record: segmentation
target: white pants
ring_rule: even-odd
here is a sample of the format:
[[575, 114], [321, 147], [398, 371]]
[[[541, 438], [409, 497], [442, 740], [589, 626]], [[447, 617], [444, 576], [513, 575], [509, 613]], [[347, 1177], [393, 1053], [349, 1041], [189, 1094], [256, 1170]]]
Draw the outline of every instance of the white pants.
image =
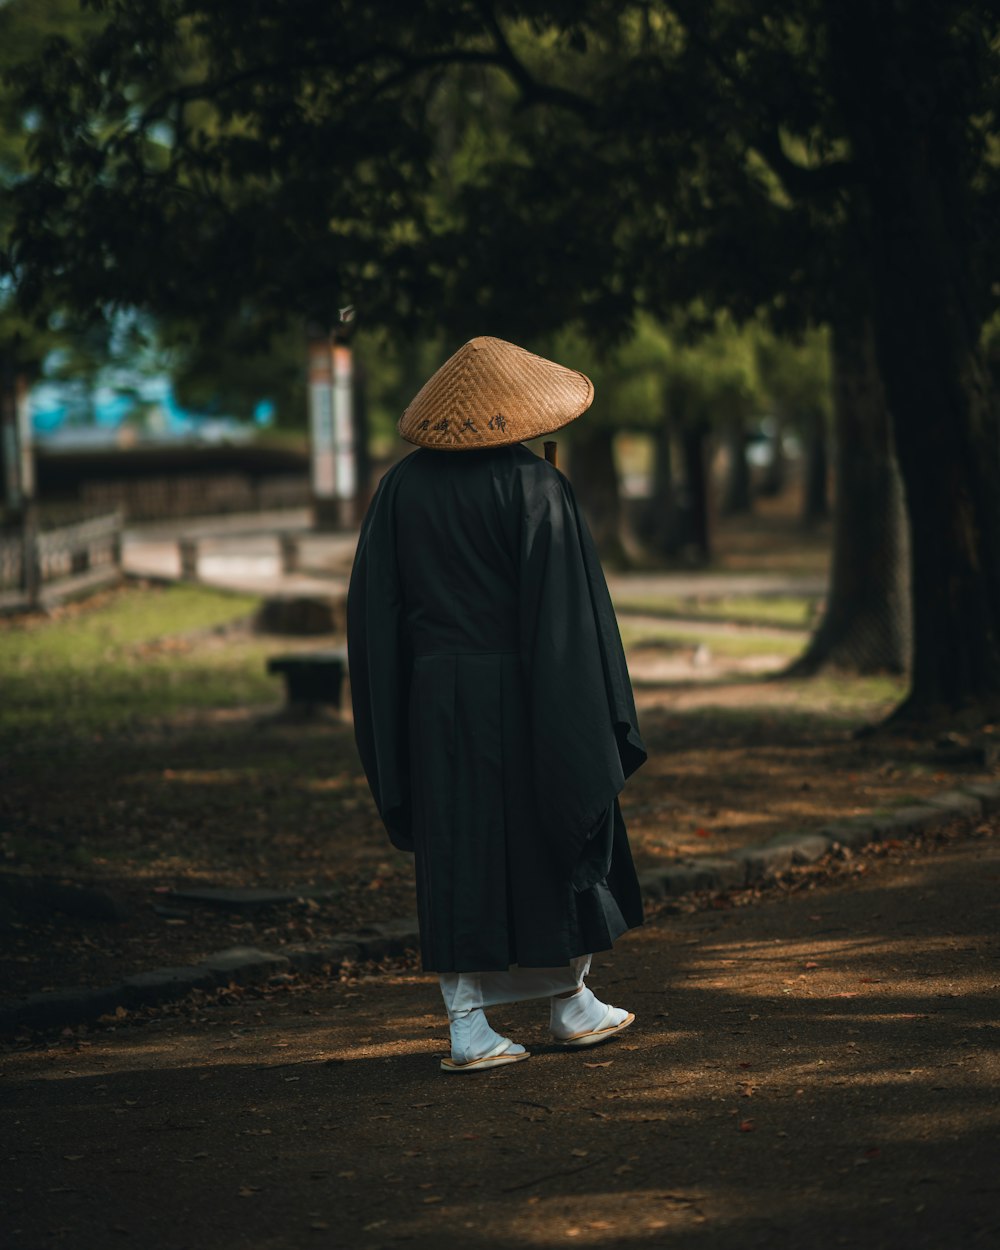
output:
[[541, 998], [572, 992], [581, 986], [590, 969], [591, 955], [576, 957], [568, 965], [557, 968], [521, 968], [514, 966], [506, 971], [440, 974], [439, 978], [443, 997], [450, 1021], [470, 1011], [504, 1003]]

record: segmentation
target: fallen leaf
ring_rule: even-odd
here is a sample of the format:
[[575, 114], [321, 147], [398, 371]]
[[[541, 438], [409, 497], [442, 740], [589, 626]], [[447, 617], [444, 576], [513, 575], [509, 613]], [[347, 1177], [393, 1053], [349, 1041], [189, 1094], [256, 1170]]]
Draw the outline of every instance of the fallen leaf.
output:
[[434, 1204], [442, 1202], [443, 1200], [442, 1196], [436, 1195], [430, 1195], [423, 1198], [423, 1204]]
[[711, 831], [704, 827], [700, 827], [695, 830], [695, 836], [702, 838], [707, 838], [711, 836]]
[[589, 1154], [588, 1150], [581, 1148], [573, 1148], [570, 1153], [577, 1157], [585, 1157]]
[[806, 969], [814, 969], [820, 966], [817, 961], [806, 961], [803, 966]]
[[754, 1120], [750, 1119], [743, 1119], [738, 1122], [738, 1132], [750, 1132], [755, 1131], [756, 1126]]
[[610, 1067], [614, 1061], [610, 1059], [609, 1061], [591, 1062], [584, 1062], [583, 1066], [590, 1069]]

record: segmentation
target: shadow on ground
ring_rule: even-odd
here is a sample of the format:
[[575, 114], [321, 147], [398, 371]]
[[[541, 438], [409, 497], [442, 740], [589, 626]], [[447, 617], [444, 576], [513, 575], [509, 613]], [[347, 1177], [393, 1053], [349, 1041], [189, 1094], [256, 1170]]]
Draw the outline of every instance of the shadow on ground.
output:
[[873, 862], [867, 875], [726, 911], [660, 918], [599, 959], [594, 988], [638, 1012], [635, 1029], [603, 1048], [566, 1055], [545, 1042], [545, 1012], [531, 1003], [496, 1012], [494, 1022], [534, 1050], [528, 1063], [475, 1076], [444, 1076], [436, 1068], [447, 1041], [432, 978], [401, 976], [192, 1012], [191, 1016], [75, 1038], [8, 1055], [3, 1090], [6, 1225], [13, 1246], [103, 1246], [117, 1234], [151, 1247], [272, 1248], [323, 1245], [491, 1248], [504, 1246], [696, 1247], [969, 1247], [990, 1245], [997, 1232], [997, 888], [1000, 846], [985, 835], [919, 854], [901, 848]]

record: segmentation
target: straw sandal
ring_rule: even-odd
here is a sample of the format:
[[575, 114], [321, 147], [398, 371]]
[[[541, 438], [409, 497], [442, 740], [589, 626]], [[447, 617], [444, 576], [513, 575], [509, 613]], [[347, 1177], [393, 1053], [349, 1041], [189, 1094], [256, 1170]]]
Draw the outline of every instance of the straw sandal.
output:
[[440, 1062], [441, 1070], [450, 1073], [480, 1071], [516, 1063], [530, 1058], [530, 1052], [523, 1050], [514, 1052], [504, 1051], [483, 1056], [464, 1062], [459, 1062], [449, 1057], [442, 1058]]

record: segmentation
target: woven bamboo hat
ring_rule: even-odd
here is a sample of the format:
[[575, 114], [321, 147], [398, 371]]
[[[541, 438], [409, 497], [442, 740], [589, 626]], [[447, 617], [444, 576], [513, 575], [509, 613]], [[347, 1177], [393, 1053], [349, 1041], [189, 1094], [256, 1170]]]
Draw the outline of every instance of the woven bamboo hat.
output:
[[593, 384], [585, 375], [533, 354], [504, 340], [480, 336], [469, 341], [442, 365], [424, 385], [399, 419], [398, 427], [403, 438], [421, 447], [460, 450], [506, 445], [538, 437], [558, 429], [580, 416], [593, 402]]

